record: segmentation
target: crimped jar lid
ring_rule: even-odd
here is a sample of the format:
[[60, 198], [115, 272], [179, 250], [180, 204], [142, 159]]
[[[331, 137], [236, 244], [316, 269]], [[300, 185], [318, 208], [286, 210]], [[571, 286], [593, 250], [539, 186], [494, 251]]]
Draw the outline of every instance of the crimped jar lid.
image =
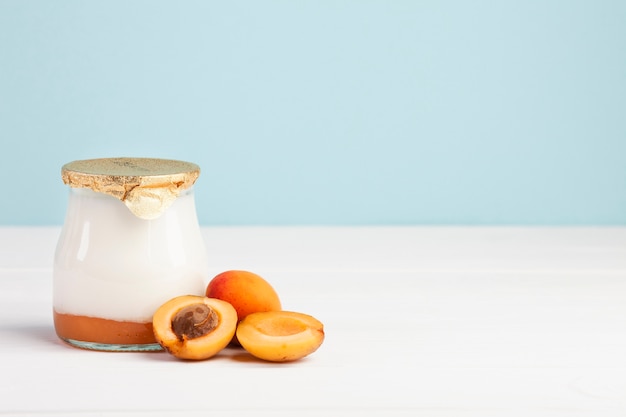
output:
[[183, 161], [153, 158], [121, 158], [106, 158], [74, 161], [63, 165], [61, 172], [63, 182], [73, 188], [88, 188], [94, 191], [110, 195], [122, 201], [134, 215], [143, 219], [153, 219], [159, 217], [172, 203], [178, 196], [180, 192], [189, 188], [193, 185], [199, 176], [200, 170], [199, 166], [193, 163]]

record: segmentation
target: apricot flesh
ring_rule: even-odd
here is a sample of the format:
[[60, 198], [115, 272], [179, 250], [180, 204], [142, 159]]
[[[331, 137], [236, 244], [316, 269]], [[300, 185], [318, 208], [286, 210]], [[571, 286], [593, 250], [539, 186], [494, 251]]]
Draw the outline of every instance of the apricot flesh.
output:
[[268, 361], [279, 362], [294, 361], [309, 355], [317, 350], [323, 342], [325, 338], [323, 324], [312, 316], [301, 313], [287, 311], [255, 312], [250, 314], [239, 323], [236, 332], [237, 339], [243, 348], [255, 357]]
[[234, 308], [227, 302], [217, 299], [193, 295], [185, 295], [171, 299], [158, 308], [153, 317], [153, 329], [156, 340], [167, 352], [181, 359], [200, 360], [207, 359], [214, 356], [228, 345], [235, 333], [237, 324], [237, 314]]
[[243, 319], [251, 313], [281, 310], [281, 303], [277, 293], [267, 280], [256, 274], [248, 271], [234, 270], [228, 270], [217, 275], [208, 283], [206, 291], [206, 296], [223, 300], [228, 302], [235, 308], [239, 320]]

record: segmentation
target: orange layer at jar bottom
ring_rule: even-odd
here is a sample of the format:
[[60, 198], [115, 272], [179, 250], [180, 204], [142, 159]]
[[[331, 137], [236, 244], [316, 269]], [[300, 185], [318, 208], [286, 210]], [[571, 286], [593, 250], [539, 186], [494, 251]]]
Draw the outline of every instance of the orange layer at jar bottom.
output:
[[156, 343], [153, 332], [153, 327], [151, 322], [139, 322], [121, 321], [92, 317], [58, 313], [54, 310], [54, 324], [57, 335], [62, 339], [68, 339], [85, 342], [108, 344], [152, 344]]

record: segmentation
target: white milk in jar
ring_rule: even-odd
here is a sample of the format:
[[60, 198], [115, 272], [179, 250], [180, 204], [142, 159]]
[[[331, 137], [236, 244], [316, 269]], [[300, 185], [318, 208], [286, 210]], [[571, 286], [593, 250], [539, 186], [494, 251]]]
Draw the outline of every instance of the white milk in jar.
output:
[[208, 261], [196, 214], [193, 186], [200, 173], [199, 166], [188, 162], [148, 158], [108, 158], [70, 162], [62, 167], [62, 180], [70, 186], [66, 218], [56, 250], [53, 283], [53, 302], [55, 330], [60, 338], [73, 346], [96, 350], [127, 351], [160, 350], [152, 332], [152, 315], [161, 304], [176, 296], [188, 294], [203, 294], [208, 271]]

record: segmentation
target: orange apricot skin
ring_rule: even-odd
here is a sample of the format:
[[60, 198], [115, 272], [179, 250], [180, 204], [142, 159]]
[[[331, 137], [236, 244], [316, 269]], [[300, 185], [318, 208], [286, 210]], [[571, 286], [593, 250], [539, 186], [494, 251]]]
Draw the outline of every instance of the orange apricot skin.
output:
[[235, 309], [239, 320], [243, 319], [250, 314], [258, 312], [281, 310], [282, 306], [278, 295], [272, 286], [262, 277], [252, 272], [239, 270], [228, 270], [217, 275], [207, 284], [206, 293], [207, 297], [220, 299], [229, 302]]

